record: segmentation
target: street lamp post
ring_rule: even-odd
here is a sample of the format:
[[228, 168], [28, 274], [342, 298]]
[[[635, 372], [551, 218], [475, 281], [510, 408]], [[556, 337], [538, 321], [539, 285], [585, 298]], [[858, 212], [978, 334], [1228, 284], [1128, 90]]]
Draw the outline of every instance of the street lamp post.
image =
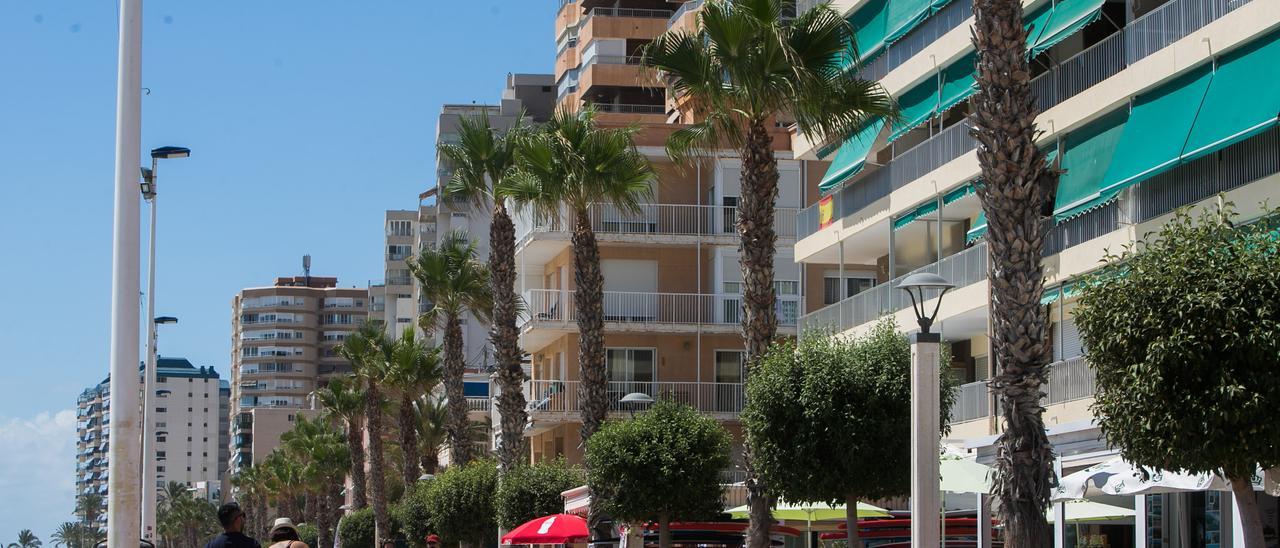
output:
[[142, 446], [143, 453], [141, 483], [142, 538], [153, 542], [156, 537], [156, 518], [157, 496], [155, 453], [155, 412], [157, 352], [156, 341], [158, 324], [177, 323], [176, 317], [155, 317], [155, 271], [157, 215], [157, 168], [159, 159], [184, 158], [190, 156], [190, 149], [167, 146], [151, 150], [151, 168], [142, 168], [141, 194], [150, 205], [147, 307], [148, 326], [144, 380]]
[[629, 409], [631, 417], [634, 418], [635, 410], [635, 406], [643, 406], [652, 404], [655, 400], [650, 396], [641, 392], [635, 392], [624, 395], [620, 400], [620, 403], [626, 404]]
[[[939, 367], [941, 335], [930, 331], [940, 309], [942, 296], [955, 286], [942, 277], [931, 273], [918, 273], [906, 277], [898, 286], [910, 296], [920, 331], [915, 335], [912, 345], [911, 394], [911, 458], [912, 470], [911, 493], [911, 542], [913, 548], [938, 548], [941, 539], [940, 524], [941, 499], [939, 479], [940, 424]], [[936, 304], [932, 314], [925, 314], [926, 291], [938, 291]]]

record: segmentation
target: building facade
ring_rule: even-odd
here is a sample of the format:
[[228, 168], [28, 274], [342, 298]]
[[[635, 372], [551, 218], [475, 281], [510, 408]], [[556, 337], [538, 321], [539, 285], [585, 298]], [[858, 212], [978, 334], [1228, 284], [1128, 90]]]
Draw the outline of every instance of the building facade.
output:
[[[589, 214], [599, 242], [604, 282], [605, 343], [610, 413], [624, 415], [634, 410], [619, 402], [629, 392], [684, 402], [721, 420], [741, 440], [739, 414], [744, 403], [741, 285], [736, 214], [742, 168], [734, 150], [720, 150], [716, 155], [685, 166], [674, 165], [663, 150], [667, 136], [689, 120], [639, 66], [640, 49], [669, 28], [691, 26], [701, 2], [678, 3], [639, 0], [605, 1], [562, 2], [556, 18], [557, 54], [557, 106], [572, 110], [594, 107], [601, 127], [640, 126], [636, 146], [653, 164], [657, 177], [639, 214], [625, 213], [608, 204], [593, 204]], [[581, 462], [578, 338], [573, 300], [574, 280], [570, 241], [571, 213], [566, 210], [554, 218], [539, 219], [522, 212], [516, 219], [518, 284], [528, 311], [520, 327], [522, 348], [531, 355], [531, 379], [526, 387], [530, 418], [530, 460], [538, 461], [562, 457], [573, 463]], [[779, 119], [772, 130], [780, 177], [775, 227], [779, 237], [775, 261], [780, 335], [794, 335], [797, 319], [803, 311], [801, 270], [792, 257], [796, 213], [826, 167], [819, 161], [793, 158], [787, 124]], [[735, 444], [734, 460], [740, 455], [741, 441]]]
[[232, 301], [232, 375], [229, 416], [232, 426], [229, 447], [231, 473], [260, 461], [279, 445], [279, 435], [289, 430], [300, 413], [312, 413], [309, 395], [331, 378], [350, 374], [352, 364], [338, 353], [338, 346], [367, 319], [369, 312], [369, 290], [365, 288], [339, 288], [336, 278], [305, 275], [277, 278], [273, 286], [243, 289]]
[[[212, 367], [197, 367], [184, 358], [159, 357], [157, 367], [155, 405], [147, 419], [155, 422], [155, 458], [157, 491], [172, 481], [191, 487], [199, 486], [216, 499], [224, 482], [227, 463], [228, 411], [230, 386]], [[108, 497], [108, 472], [110, 403], [110, 378], [83, 391], [78, 399], [77, 424], [77, 494], [94, 493]], [[137, 388], [143, 391], [141, 367]]]
[[[1237, 205], [1244, 223], [1265, 215], [1261, 202], [1280, 200], [1280, 130], [1275, 129], [1280, 97], [1264, 67], [1280, 58], [1280, 3], [1251, 0], [1025, 0], [1025, 6], [1041, 147], [1063, 168], [1044, 256], [1046, 291], [1042, 300], [1052, 319], [1053, 353], [1043, 417], [1066, 474], [1115, 457], [1088, 410], [1095, 391], [1093, 371], [1072, 317], [1075, 279], [1099, 268], [1107, 250], [1114, 251], [1159, 228], [1179, 206], [1214, 207], [1219, 193]], [[990, 378], [988, 253], [983, 240], [986, 222], [973, 188], [981, 171], [968, 130], [975, 58], [970, 34], [972, 2], [918, 2], [902, 11], [889, 11], [888, 1], [831, 1], [856, 27], [862, 60], [856, 69], [897, 98], [903, 117], [897, 124], [871, 123], [846, 142], [795, 141], [795, 155], [832, 161], [798, 219], [795, 252], [811, 288], [799, 329], [831, 329], [848, 334], [863, 333], [886, 313], [906, 330], [916, 325], [909, 301], [895, 286], [904, 275], [926, 271], [940, 274], [958, 286], [944, 298], [936, 324], [952, 353], [951, 370], [964, 384], [951, 418], [950, 443], [989, 463], [1001, 428], [986, 380]], [[1207, 546], [1232, 540], [1231, 503], [1219, 493], [1204, 492], [1107, 501], [1134, 509], [1138, 527], [1129, 532], [1148, 545]], [[1123, 543], [1123, 533], [1092, 525], [1094, 533]], [[1275, 499], [1260, 495], [1261, 503], [1274, 523]], [[1254, 90], [1255, 96], [1231, 96], [1227, 88]], [[1183, 534], [1183, 527], [1200, 527], [1201, 537]]]

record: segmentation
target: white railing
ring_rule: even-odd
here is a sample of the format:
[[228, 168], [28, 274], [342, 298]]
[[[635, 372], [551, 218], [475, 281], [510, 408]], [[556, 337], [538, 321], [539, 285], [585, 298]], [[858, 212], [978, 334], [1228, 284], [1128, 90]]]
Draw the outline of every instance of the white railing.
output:
[[491, 399], [487, 397], [466, 397], [468, 411], [489, 411], [491, 408]]
[[681, 5], [668, 20], [668, 29], [672, 26], [685, 14], [700, 8], [703, 4], [705, 0], [688, 0]]
[[[671, 235], [684, 236], [736, 235], [737, 207], [676, 204], [640, 204], [638, 212], [627, 212], [612, 204], [597, 203], [590, 206], [588, 213], [592, 228], [598, 235], [616, 234], [639, 235]], [[550, 217], [540, 217], [527, 210], [520, 210], [515, 215], [516, 240], [521, 241], [533, 233], [566, 232], [572, 229], [574, 222], [573, 214], [565, 209]], [[776, 208], [774, 228], [780, 238], [795, 239], [797, 208]]]
[[[1041, 401], [1042, 405], [1058, 404], [1093, 397], [1097, 390], [1095, 370], [1089, 365], [1086, 357], [1080, 356], [1052, 363], [1047, 366], [1047, 381], [1043, 387], [1044, 396]], [[987, 380], [961, 385], [957, 390], [957, 399], [952, 409], [950, 423], [956, 423], [985, 418], [991, 414], [991, 395]]]
[[[744, 385], [739, 383], [611, 381], [607, 383], [606, 394], [609, 410], [616, 412], [641, 412], [648, 408], [648, 404], [621, 403], [622, 396], [633, 393], [643, 393], [657, 400], [670, 400], [689, 405], [703, 413], [737, 413], [742, 410], [744, 402]], [[534, 380], [527, 383], [528, 410], [532, 413], [577, 413], [582, 410], [579, 390], [581, 382], [576, 381]]]
[[[604, 322], [622, 323], [675, 324], [689, 325], [706, 324], [737, 325], [741, 323], [742, 297], [738, 294], [644, 293], [604, 291], [603, 296]], [[576, 320], [573, 291], [552, 289], [532, 289], [525, 292], [524, 297], [528, 314], [525, 322], [571, 322]], [[777, 305], [780, 326], [795, 326], [799, 296], [783, 296], [778, 299]]]
[[990, 415], [990, 393], [986, 380], [964, 384], [959, 387], [956, 400], [951, 411], [950, 422], [955, 423], [968, 421], [986, 417]]

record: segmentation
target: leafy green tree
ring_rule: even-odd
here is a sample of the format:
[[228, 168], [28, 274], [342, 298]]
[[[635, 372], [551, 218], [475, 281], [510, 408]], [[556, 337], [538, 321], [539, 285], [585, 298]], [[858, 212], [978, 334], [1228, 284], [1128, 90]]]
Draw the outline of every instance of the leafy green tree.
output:
[[[770, 348], [747, 381], [748, 403], [741, 416], [749, 439], [755, 448], [755, 464], [764, 481], [790, 502], [846, 504], [849, 547], [857, 546], [856, 508], [858, 501], [908, 495], [910, 491], [911, 432], [911, 344], [890, 320], [883, 320], [861, 338], [844, 338], [825, 333], [808, 333], [798, 341], [780, 341]], [[946, 425], [958, 381], [946, 371], [949, 360], [945, 354], [939, 364], [942, 425]]]
[[671, 544], [669, 522], [710, 518], [722, 511], [722, 490], [719, 473], [730, 465], [730, 435], [715, 419], [699, 413], [689, 406], [669, 401], [659, 401], [649, 410], [630, 420], [608, 422], [588, 443], [586, 455], [589, 471], [588, 482], [592, 492], [604, 496], [602, 511], [610, 516], [631, 522], [656, 521], [659, 525], [660, 547], [667, 548]]
[[469, 542], [478, 546], [495, 540], [497, 528], [494, 495], [498, 482], [498, 474], [496, 462], [489, 460], [475, 460], [464, 466], [451, 466], [429, 483], [425, 495], [426, 509], [430, 516], [430, 523], [436, 533], [446, 542]]
[[504, 471], [516, 465], [527, 446], [523, 431], [527, 417], [522, 383], [526, 377], [521, 365], [522, 352], [518, 344], [517, 314], [521, 303], [515, 292], [515, 228], [507, 206], [506, 178], [515, 172], [518, 151], [525, 128], [519, 121], [502, 136], [491, 126], [486, 113], [476, 117], [463, 117], [458, 124], [458, 143], [440, 143], [437, 151], [455, 170], [445, 189], [446, 197], [458, 197], [469, 200], [478, 209], [491, 207], [490, 244], [488, 263], [492, 300], [490, 341], [493, 347], [500, 391], [496, 402], [501, 418], [498, 453], [500, 465]]
[[404, 535], [411, 546], [424, 546], [426, 536], [433, 533], [432, 519], [427, 494], [431, 481], [421, 481], [406, 491], [394, 512], [396, 520], [401, 523]]
[[[777, 325], [773, 266], [776, 248], [775, 215], [779, 175], [770, 128], [779, 115], [788, 114], [796, 120], [799, 131], [817, 141], [845, 139], [875, 116], [893, 117], [893, 101], [876, 82], [856, 78], [856, 71], [846, 69], [855, 43], [852, 26], [837, 12], [823, 3], [791, 18], [796, 2], [775, 0], [707, 0], [692, 32], [675, 30], [662, 34], [645, 49], [642, 63], [659, 71], [676, 99], [688, 105], [694, 124], [673, 132], [667, 142], [668, 155], [677, 161], [727, 145], [737, 149], [742, 160], [741, 196], [737, 208], [737, 227], [741, 239], [743, 283], [743, 329], [749, 369], [776, 337]], [[749, 472], [747, 483], [751, 518], [747, 536], [749, 548], [768, 548], [771, 519], [765, 487]]]
[[463, 231], [454, 231], [444, 236], [437, 247], [429, 248], [407, 261], [410, 272], [415, 276], [424, 295], [434, 306], [419, 317], [419, 324], [427, 333], [439, 326], [443, 326], [444, 384], [448, 415], [446, 426], [449, 440], [451, 464], [464, 465], [472, 458], [472, 445], [468, 437], [469, 419], [463, 381], [465, 370], [461, 324], [463, 312], [468, 312], [482, 321], [488, 321], [492, 306], [488, 268], [478, 260], [476, 246]]
[[[375, 542], [375, 516], [372, 508], [353, 511], [342, 517], [338, 535], [344, 548], [381, 548]], [[384, 539], [394, 539], [400, 536], [400, 524], [397, 520], [389, 518], [387, 532], [382, 535]], [[395, 512], [389, 512], [389, 516], [395, 516]]]
[[1160, 469], [1218, 473], [1230, 481], [1242, 515], [1247, 547], [1263, 546], [1262, 525], [1250, 479], [1260, 464], [1265, 469], [1280, 465], [1280, 424], [1275, 419], [1280, 398], [1280, 274], [1280, 241], [1273, 223], [1280, 210], [1272, 211], [1271, 223], [1260, 222], [1237, 228], [1232, 220], [1236, 216], [1233, 205], [1224, 205], [1220, 211], [1204, 211], [1197, 219], [1183, 209], [1156, 234], [1105, 259], [1111, 263], [1086, 280], [1074, 314], [1098, 381], [1093, 409], [1102, 432], [1130, 463]]
[[508, 470], [499, 485], [495, 497], [498, 525], [505, 529], [511, 529], [537, 517], [563, 512], [564, 501], [560, 493], [583, 484], [585, 478], [582, 470], [568, 466], [562, 459], [520, 466]]

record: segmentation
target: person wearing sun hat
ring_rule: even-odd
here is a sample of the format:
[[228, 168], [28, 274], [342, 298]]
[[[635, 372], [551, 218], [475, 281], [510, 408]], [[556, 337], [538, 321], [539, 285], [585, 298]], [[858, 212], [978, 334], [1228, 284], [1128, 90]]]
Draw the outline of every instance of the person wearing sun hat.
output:
[[284, 517], [275, 520], [269, 534], [270, 539], [273, 544], [268, 548], [309, 548], [309, 546], [301, 541], [297, 528], [290, 518]]

